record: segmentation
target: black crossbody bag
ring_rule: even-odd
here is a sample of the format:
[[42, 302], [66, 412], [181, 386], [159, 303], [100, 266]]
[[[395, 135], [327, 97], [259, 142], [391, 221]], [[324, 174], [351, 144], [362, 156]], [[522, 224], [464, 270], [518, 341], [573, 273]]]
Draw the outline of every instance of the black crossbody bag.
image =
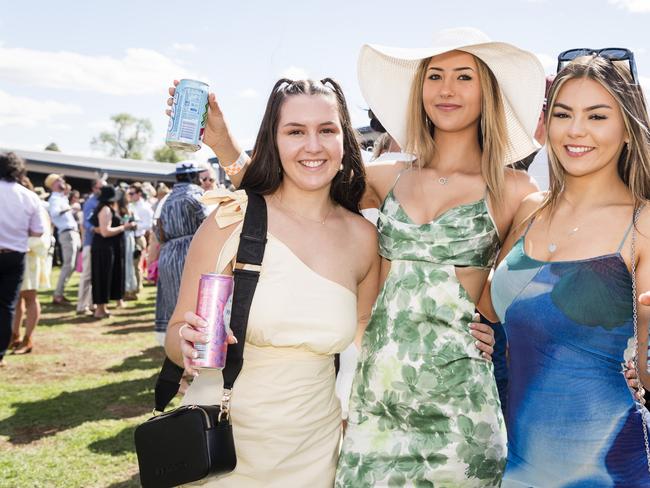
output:
[[183, 369], [166, 357], [155, 387], [155, 403], [154, 416], [136, 428], [134, 436], [142, 486], [146, 488], [162, 488], [175, 486], [230, 472], [235, 469], [237, 461], [230, 416], [230, 400], [233, 386], [242, 368], [244, 347], [249, 313], [259, 276], [267, 238], [267, 212], [265, 198], [248, 191], [248, 202], [234, 268], [234, 285], [232, 309], [230, 326], [239, 343], [229, 345], [223, 376], [223, 397], [220, 405], [185, 405], [167, 413], [162, 413], [178, 391]]

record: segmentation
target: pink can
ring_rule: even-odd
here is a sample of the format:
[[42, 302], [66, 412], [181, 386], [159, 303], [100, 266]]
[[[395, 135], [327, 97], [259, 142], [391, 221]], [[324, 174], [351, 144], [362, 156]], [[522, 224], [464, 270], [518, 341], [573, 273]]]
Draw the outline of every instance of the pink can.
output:
[[205, 344], [195, 344], [194, 347], [198, 353], [198, 357], [192, 361], [195, 367], [206, 369], [224, 369], [228, 345], [227, 339], [228, 333], [224, 319], [224, 310], [233, 291], [233, 277], [215, 273], [201, 274], [198, 292], [196, 314], [207, 322], [207, 332], [210, 340]]

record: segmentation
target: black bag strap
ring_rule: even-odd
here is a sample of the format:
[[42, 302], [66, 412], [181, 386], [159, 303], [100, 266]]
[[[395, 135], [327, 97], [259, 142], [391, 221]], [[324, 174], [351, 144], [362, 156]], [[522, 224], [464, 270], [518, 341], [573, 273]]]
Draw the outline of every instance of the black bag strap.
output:
[[[230, 326], [239, 343], [229, 345], [226, 360], [226, 364], [222, 372], [224, 381], [224, 390], [231, 390], [243, 366], [243, 354], [249, 313], [259, 276], [267, 239], [267, 213], [266, 202], [262, 196], [247, 190], [248, 202], [240, 238], [234, 270], [234, 285], [232, 309]], [[173, 362], [166, 357], [155, 385], [155, 410], [162, 413], [178, 391], [184, 369]]]

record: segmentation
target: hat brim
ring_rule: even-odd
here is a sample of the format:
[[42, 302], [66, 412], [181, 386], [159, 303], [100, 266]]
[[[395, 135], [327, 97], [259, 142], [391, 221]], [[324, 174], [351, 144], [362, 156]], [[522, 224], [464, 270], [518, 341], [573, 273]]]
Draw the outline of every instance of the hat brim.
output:
[[533, 137], [542, 107], [545, 88], [544, 69], [535, 55], [504, 42], [483, 42], [478, 44], [437, 46], [409, 49], [367, 44], [362, 47], [358, 61], [358, 77], [361, 91], [370, 108], [388, 132], [402, 148], [406, 149], [407, 136], [406, 131], [410, 91], [419, 63], [424, 59], [455, 50], [467, 52], [482, 60], [491, 70], [498, 82], [504, 106], [508, 138], [503, 164], [511, 164], [527, 156], [540, 147]]
[[193, 169], [180, 171], [175, 171], [169, 174], [172, 175], [177, 175], [188, 174], [199, 173], [203, 171], [206, 171], [206, 169], [198, 168], [197, 169]]

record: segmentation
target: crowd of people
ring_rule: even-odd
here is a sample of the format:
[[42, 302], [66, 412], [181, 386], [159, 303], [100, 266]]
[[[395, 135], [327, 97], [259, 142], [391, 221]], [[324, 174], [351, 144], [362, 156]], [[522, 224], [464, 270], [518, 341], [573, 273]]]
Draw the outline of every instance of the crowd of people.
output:
[[[198, 199], [204, 192], [218, 188], [215, 170], [208, 163], [183, 162], [176, 166], [177, 184], [170, 189], [165, 183], [134, 182], [109, 185], [104, 178], [91, 181], [91, 193], [84, 195], [72, 188], [61, 174], [49, 174], [44, 180], [44, 187], [34, 187], [27, 173], [25, 162], [13, 153], [0, 155], [0, 180], [7, 190], [2, 197], [8, 211], [0, 223], [0, 252], [14, 266], [2, 270], [2, 317], [0, 337], [0, 366], [6, 366], [5, 354], [9, 353], [18, 355], [32, 353], [34, 346], [34, 331], [39, 322], [41, 310], [38, 292], [52, 288], [51, 276], [53, 266], [59, 257], [60, 273], [53, 291], [52, 306], [76, 307], [77, 315], [98, 319], [110, 318], [109, 302], [122, 309], [124, 302], [138, 300], [144, 281], [159, 285], [166, 292], [158, 290], [157, 315], [169, 317], [173, 308], [185, 252], [175, 247], [178, 238], [185, 234], [186, 247], [196, 229], [207, 214], [207, 208]], [[73, 272], [80, 273], [76, 303], [66, 296], [66, 289]], [[187, 229], [181, 228], [187, 221], [186, 207], [196, 208], [198, 216]], [[188, 194], [179, 204], [174, 203], [178, 193]], [[161, 256], [164, 263], [159, 277], [158, 263]], [[163, 211], [163, 203], [171, 196], [169, 207]]]
[[[476, 29], [453, 29], [440, 32], [426, 49], [403, 49], [365, 44], [357, 65], [361, 90], [378, 123], [387, 133], [377, 145], [375, 162], [364, 165], [343, 92], [335, 80], [280, 80], [273, 86], [251, 157], [240, 150], [212, 93], [203, 140], [213, 150], [238, 191], [214, 188], [214, 174], [190, 161], [177, 163], [175, 187], [151, 207], [147, 185], [131, 184], [125, 192], [98, 180], [81, 210], [60, 175], [50, 175], [45, 183], [51, 190], [49, 216], [60, 239], [63, 263], [53, 300], [60, 304], [81, 243], [84, 276], [77, 311], [103, 318], [109, 314], [108, 302], [138, 295], [144, 258], [158, 279], [155, 331], [169, 358], [193, 378], [183, 397], [183, 404], [229, 404], [237, 454], [235, 471], [206, 480], [204, 486], [239, 487], [508, 486], [650, 486], [649, 412], [642, 404], [650, 379], [647, 366], [650, 305], [650, 262], [650, 122], [646, 100], [639, 84], [633, 53], [626, 49], [572, 49], [559, 54], [556, 76], [548, 79], [535, 55], [510, 44], [492, 41]], [[232, 274], [249, 191], [264, 195], [268, 214], [268, 239], [246, 333], [243, 366], [232, 391], [224, 389], [220, 371], [195, 369], [196, 345], [208, 342], [205, 321], [195, 313], [200, 274], [210, 272]], [[39, 288], [21, 256], [49, 242], [42, 200], [23, 185], [22, 163], [12, 154], [0, 157], [0, 204], [17, 210], [0, 228], [0, 355], [11, 341], [4, 322], [11, 319], [20, 281]], [[543, 190], [526, 171], [531, 165], [549, 174]], [[509, 366], [500, 389], [492, 355]], [[495, 329], [484, 322], [502, 323], [501, 349], [495, 349]], [[342, 357], [337, 379], [333, 355]], [[17, 351], [32, 347], [24, 337]]]

